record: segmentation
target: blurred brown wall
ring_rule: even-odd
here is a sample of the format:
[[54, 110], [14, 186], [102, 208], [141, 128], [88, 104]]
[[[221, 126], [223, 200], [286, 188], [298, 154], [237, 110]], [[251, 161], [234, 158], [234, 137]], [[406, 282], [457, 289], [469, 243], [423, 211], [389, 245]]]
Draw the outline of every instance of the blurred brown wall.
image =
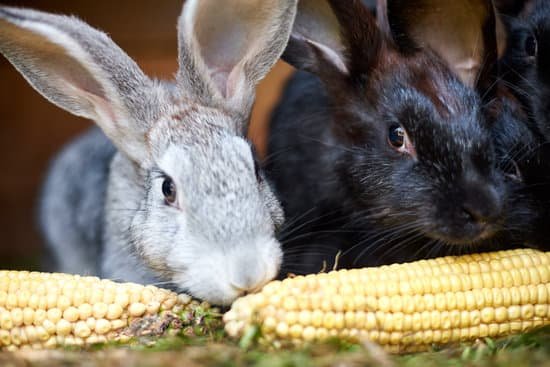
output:
[[[0, 56], [0, 171], [4, 177], [0, 180], [0, 268], [38, 268], [43, 246], [36, 224], [36, 208], [39, 190], [50, 159], [70, 139], [90, 126], [90, 122], [73, 116], [49, 103], [29, 86], [4, 57]], [[182, 5], [181, 0], [119, 0], [115, 1], [99, 0], [81, 0], [77, 1], [61, 0], [28, 0], [12, 1], [0, 0], [2, 4], [30, 7], [47, 11], [76, 15], [92, 25], [107, 32], [127, 53], [137, 61], [148, 75], [160, 78], [171, 78], [177, 68], [176, 55], [176, 20]], [[291, 67], [280, 62], [258, 88], [258, 96], [253, 115], [250, 135], [262, 153], [265, 142], [265, 127], [273, 105], [279, 96], [281, 85], [291, 72]]]

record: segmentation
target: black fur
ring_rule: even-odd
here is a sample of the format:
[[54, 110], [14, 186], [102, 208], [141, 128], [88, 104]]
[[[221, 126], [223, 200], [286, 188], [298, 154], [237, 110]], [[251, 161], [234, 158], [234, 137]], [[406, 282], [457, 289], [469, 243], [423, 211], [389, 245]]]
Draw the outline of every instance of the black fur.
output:
[[[509, 8], [500, 8], [501, 4], [497, 2], [500, 12], [509, 14], [502, 17], [508, 33], [505, 53], [501, 61], [502, 85], [511, 91], [514, 96], [503, 95], [500, 99], [501, 104], [493, 131], [500, 163], [504, 171], [519, 176], [522, 180], [508, 180], [511, 206], [516, 209], [510, 213], [508, 221], [512, 236], [534, 247], [549, 250], [550, 220], [550, 37], [550, 2], [541, 0], [507, 1]], [[537, 41], [537, 54], [530, 56], [526, 47], [526, 41], [530, 37]]]
[[526, 116], [518, 110], [514, 101], [506, 98], [501, 98], [498, 116], [494, 124], [493, 133], [499, 163], [502, 170], [507, 175], [506, 184], [508, 188], [508, 205], [509, 209], [506, 214], [506, 222], [505, 226], [508, 232], [510, 242], [523, 243], [528, 246], [548, 251], [550, 247], [548, 239], [550, 235], [550, 228], [549, 224], [550, 216], [550, 145], [540, 138], [540, 135], [529, 126]]
[[[550, 2], [545, 0], [522, 2], [526, 7], [517, 17], [502, 16], [508, 32], [506, 51], [501, 63], [504, 78], [512, 88], [516, 96], [522, 103], [530, 119], [530, 123], [536, 126], [531, 130], [536, 134], [541, 133], [546, 139], [550, 139]], [[526, 43], [529, 37], [533, 37], [536, 41], [537, 47], [537, 52], [535, 56], [530, 56], [526, 49]]]

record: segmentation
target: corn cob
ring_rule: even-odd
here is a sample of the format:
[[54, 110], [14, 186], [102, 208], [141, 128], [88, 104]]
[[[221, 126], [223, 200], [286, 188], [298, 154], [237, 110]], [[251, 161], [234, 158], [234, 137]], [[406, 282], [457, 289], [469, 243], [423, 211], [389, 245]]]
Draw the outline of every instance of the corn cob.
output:
[[441, 258], [379, 267], [337, 271], [291, 278], [269, 283], [260, 292], [237, 299], [224, 317], [226, 332], [232, 336], [241, 336], [250, 325], [260, 325], [262, 342], [280, 344], [287, 343], [296, 344], [336, 337], [353, 342], [367, 340], [380, 344], [391, 352], [408, 352], [428, 349], [431, 345], [471, 341], [478, 338], [503, 336], [550, 324], [550, 254], [528, 249], [520, 249], [491, 253]]
[[183, 310], [191, 304], [191, 297], [152, 286], [144, 286], [132, 283], [118, 283], [93, 277], [87, 277], [66, 274], [17, 271], [0, 271], [0, 349], [14, 350], [21, 347], [50, 348], [60, 345], [84, 345], [110, 341], [123, 341], [129, 338], [124, 332], [133, 320], [154, 316], [165, 315], [169, 312], [177, 313]]

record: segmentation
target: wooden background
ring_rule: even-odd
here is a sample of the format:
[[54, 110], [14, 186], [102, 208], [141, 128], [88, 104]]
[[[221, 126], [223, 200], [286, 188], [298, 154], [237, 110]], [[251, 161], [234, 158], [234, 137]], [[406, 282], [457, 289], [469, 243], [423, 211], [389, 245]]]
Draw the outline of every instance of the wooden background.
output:
[[[3, 177], [0, 181], [0, 268], [38, 268], [41, 261], [43, 245], [36, 223], [36, 208], [41, 183], [51, 158], [68, 141], [91, 125], [89, 121], [77, 118], [52, 105], [31, 88], [27, 83], [4, 58], [0, 55], [0, 171]], [[26, 0], [14, 1], [1, 0], [2, 4], [30, 7], [47, 11], [76, 15], [93, 26], [107, 32], [130, 56], [136, 60], [148, 75], [160, 78], [171, 78], [177, 67], [176, 21], [181, 8], [181, 0], [164, 0], [160, 1], [140, 0], [95, 1], [89, 0], [70, 1], [66, 0]], [[279, 63], [259, 87], [250, 136], [261, 150], [264, 145], [266, 124], [271, 110], [279, 95], [282, 84], [292, 71], [287, 64]]]

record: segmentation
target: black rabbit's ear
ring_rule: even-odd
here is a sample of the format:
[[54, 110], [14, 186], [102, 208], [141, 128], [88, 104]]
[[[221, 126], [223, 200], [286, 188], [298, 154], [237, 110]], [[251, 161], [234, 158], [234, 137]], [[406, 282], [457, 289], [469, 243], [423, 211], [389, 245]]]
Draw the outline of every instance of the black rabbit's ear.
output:
[[387, 5], [387, 25], [395, 42], [401, 51], [405, 53], [411, 53], [423, 48], [430, 48], [440, 55], [455, 72], [465, 84], [475, 87], [479, 79], [481, 90], [486, 89], [486, 76], [491, 74], [497, 58], [497, 50], [495, 30], [495, 13], [491, 0], [466, 0], [460, 1], [438, 0], [383, 0]]
[[300, 0], [298, 6], [298, 11], [289, 43], [283, 55], [283, 59], [297, 68], [311, 72], [318, 75], [325, 80], [335, 75], [344, 76], [355, 76], [367, 73], [375, 59], [381, 43], [380, 33], [377, 27], [375, 18], [360, 0], [343, 1], [339, 0]]

